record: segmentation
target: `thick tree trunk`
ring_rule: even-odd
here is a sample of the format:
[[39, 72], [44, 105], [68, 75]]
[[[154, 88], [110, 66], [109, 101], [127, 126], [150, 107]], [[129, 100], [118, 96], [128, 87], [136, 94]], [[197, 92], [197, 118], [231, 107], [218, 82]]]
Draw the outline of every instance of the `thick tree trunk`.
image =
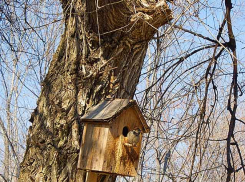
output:
[[117, 2], [113, 0], [73, 0], [73, 1], [61, 0], [65, 21], [65, 31], [57, 51], [53, 58], [49, 71], [44, 81], [41, 94], [37, 103], [37, 107], [33, 113], [31, 119], [33, 123], [30, 128], [26, 152], [21, 166], [20, 181], [83, 181], [83, 174], [77, 172], [77, 163], [80, 144], [82, 133], [82, 125], [78, 119], [88, 108], [109, 96], [115, 98], [133, 98], [138, 81], [149, 40], [152, 38], [157, 28], [169, 21], [172, 17], [170, 11], [167, 7], [165, 1], [150, 4], [140, 2], [136, 0], [126, 0]]

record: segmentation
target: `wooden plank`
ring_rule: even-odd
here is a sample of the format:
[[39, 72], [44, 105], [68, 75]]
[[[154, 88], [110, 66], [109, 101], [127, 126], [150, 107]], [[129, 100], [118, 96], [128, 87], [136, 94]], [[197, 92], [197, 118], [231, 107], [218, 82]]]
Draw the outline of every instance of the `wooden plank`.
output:
[[[103, 166], [102, 168], [104, 172], [113, 173], [115, 164], [116, 164], [115, 158], [116, 152], [116, 148], [115, 148], [117, 140], [118, 140], [118, 134], [112, 135], [111, 129], [112, 131], [112, 125], [110, 125], [110, 128], [109, 128], [107, 140], [105, 153], [106, 155], [104, 159]], [[115, 131], [115, 128], [114, 129]]]
[[88, 122], [85, 126], [83, 136], [78, 162], [78, 169], [89, 170], [101, 171], [102, 169], [105, 154], [107, 138], [107, 134], [109, 130], [108, 125], [104, 125], [98, 124], [97, 125], [93, 124], [88, 124]]
[[94, 172], [87, 172], [86, 182], [98, 182], [97, 179], [98, 178], [98, 174]]
[[106, 155], [105, 151], [106, 147], [106, 145], [108, 134], [108, 130], [109, 130], [108, 126], [103, 125], [99, 125], [94, 127], [94, 132], [92, 140], [93, 145], [91, 153], [88, 155], [92, 155], [91, 166], [91, 170], [100, 171], [102, 170], [104, 158]]
[[93, 126], [92, 128], [89, 124], [85, 124], [83, 135], [81, 146], [79, 159], [78, 166], [79, 169], [86, 169], [88, 164], [88, 159], [91, 149], [92, 146], [87, 140], [92, 138], [93, 130]]
[[94, 106], [89, 109], [86, 114], [81, 117], [82, 120], [86, 120], [90, 119], [97, 120], [106, 120], [112, 118], [116, 115], [120, 113], [123, 109], [130, 105], [136, 104], [137, 103], [133, 100], [127, 99], [107, 99]]
[[85, 157], [86, 157], [84, 149], [86, 135], [87, 133], [87, 125], [89, 124], [85, 124], [84, 126], [82, 140], [79, 154], [78, 163], [78, 169], [84, 169], [86, 165], [84, 163], [85, 159], [86, 161]]

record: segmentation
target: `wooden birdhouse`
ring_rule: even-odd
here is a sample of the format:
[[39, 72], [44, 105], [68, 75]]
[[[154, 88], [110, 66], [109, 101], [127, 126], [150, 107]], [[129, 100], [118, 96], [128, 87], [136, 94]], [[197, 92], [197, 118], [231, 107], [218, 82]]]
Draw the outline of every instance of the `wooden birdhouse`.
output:
[[[128, 176], [137, 176], [137, 169], [141, 147], [142, 133], [149, 132], [149, 128], [136, 102], [137, 101], [126, 99], [115, 99], [113, 100], [106, 100], [91, 108], [81, 119], [84, 124], [84, 128], [78, 164], [78, 169], [101, 173], [107, 173]], [[139, 128], [141, 131], [139, 142], [134, 146], [127, 145], [127, 136], [129, 132]]]

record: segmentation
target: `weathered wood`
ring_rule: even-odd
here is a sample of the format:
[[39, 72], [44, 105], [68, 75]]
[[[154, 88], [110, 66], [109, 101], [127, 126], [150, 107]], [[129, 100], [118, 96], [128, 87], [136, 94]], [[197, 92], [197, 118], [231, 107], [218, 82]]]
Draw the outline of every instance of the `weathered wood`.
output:
[[134, 129], [139, 128], [143, 130], [143, 126], [134, 107], [130, 107], [125, 110], [116, 118], [109, 124], [89, 123], [85, 123], [82, 142], [81, 146], [81, 150], [79, 155], [78, 168], [90, 171], [109, 173], [128, 176], [137, 176], [137, 169], [139, 158], [140, 153], [142, 136], [140, 136], [140, 142], [134, 147], [124, 146], [125, 142], [127, 142], [127, 138], [123, 134], [123, 128], [128, 127], [129, 131]]
[[108, 125], [94, 124], [86, 123], [88, 124], [85, 124], [83, 135], [83, 139], [81, 144], [82, 148], [80, 151], [78, 164], [78, 168], [82, 169], [86, 169], [98, 171], [101, 171], [102, 169], [104, 158], [106, 155], [105, 153], [109, 127]]
[[123, 111], [123, 113], [118, 117], [116, 121], [112, 123], [111, 137], [113, 138], [116, 134], [116, 133], [120, 133], [120, 136], [116, 144], [116, 158], [115, 158], [111, 160], [115, 160], [115, 170], [114, 168], [115, 173], [118, 173], [124, 175], [130, 176], [134, 176], [137, 174], [137, 170], [140, 152], [142, 138], [140, 138], [140, 142], [138, 143], [136, 147], [128, 147], [123, 144], [126, 142], [125, 138], [122, 134], [123, 129], [126, 125], [129, 129], [129, 131], [138, 128], [143, 129], [143, 127], [138, 117], [133, 108], [128, 108], [127, 110]]
[[87, 173], [86, 182], [97, 182], [98, 174], [94, 172], [89, 172]]

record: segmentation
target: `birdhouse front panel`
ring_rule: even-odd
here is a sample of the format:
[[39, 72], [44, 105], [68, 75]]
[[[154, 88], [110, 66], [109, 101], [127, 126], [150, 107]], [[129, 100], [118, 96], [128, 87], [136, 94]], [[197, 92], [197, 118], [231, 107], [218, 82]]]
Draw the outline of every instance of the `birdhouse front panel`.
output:
[[108, 172], [122, 175], [131, 176], [136, 176], [137, 174], [137, 169], [141, 147], [142, 135], [139, 135], [140, 139], [136, 146], [126, 146], [125, 143], [127, 143], [127, 136], [128, 132], [137, 128], [143, 129], [141, 128], [143, 127], [133, 109], [131, 108], [126, 109], [128, 110], [123, 111], [121, 115], [114, 120], [110, 125], [107, 142], [108, 146], [106, 149], [108, 160], [105, 160], [105, 163], [103, 169]]

